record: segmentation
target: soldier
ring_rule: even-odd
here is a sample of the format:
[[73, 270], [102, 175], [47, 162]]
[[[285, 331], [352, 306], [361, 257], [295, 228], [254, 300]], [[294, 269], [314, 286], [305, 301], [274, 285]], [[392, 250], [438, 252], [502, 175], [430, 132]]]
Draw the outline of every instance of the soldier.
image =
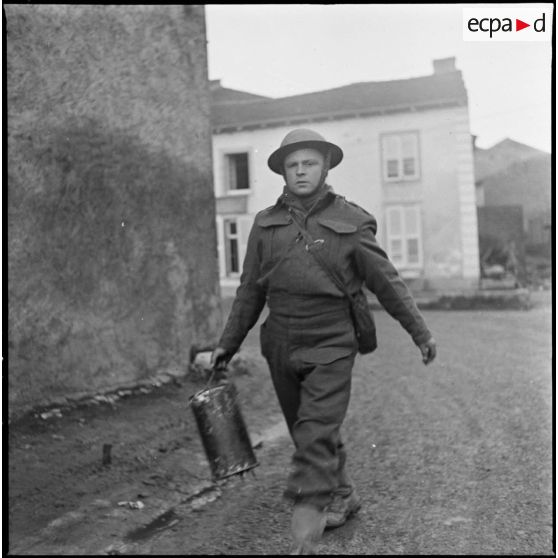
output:
[[408, 289], [375, 238], [377, 223], [372, 215], [334, 192], [326, 182], [328, 171], [338, 165], [343, 157], [342, 149], [312, 130], [298, 129], [290, 132], [267, 160], [272, 171], [283, 176], [286, 184], [276, 204], [258, 213], [250, 233], [239, 287], [221, 338], [212, 355], [212, 365], [222, 370], [238, 349], [267, 303], [270, 312], [260, 331], [261, 351], [268, 363], [274, 387], [295, 447], [285, 496], [294, 502], [291, 525], [295, 554], [311, 554], [326, 527], [338, 527], [360, 508], [360, 501], [345, 467], [346, 453], [339, 433], [349, 404], [352, 368], [358, 347], [347, 297], [312, 253], [315, 249], [342, 277], [350, 293], [358, 291], [363, 284], [374, 293], [388, 312], [401, 323], [419, 349], [426, 365], [436, 357], [436, 344]]

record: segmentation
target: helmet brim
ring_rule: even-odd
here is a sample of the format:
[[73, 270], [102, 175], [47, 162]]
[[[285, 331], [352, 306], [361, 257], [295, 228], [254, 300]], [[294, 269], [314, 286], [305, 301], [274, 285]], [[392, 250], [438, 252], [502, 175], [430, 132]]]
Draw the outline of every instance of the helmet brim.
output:
[[283, 161], [288, 154], [300, 149], [310, 148], [315, 149], [323, 153], [324, 151], [329, 150], [331, 154], [329, 169], [336, 167], [342, 160], [344, 154], [340, 147], [330, 142], [324, 141], [305, 140], [303, 141], [293, 143], [280, 147], [269, 156], [268, 161], [269, 168], [274, 172], [281, 175], [283, 174]]

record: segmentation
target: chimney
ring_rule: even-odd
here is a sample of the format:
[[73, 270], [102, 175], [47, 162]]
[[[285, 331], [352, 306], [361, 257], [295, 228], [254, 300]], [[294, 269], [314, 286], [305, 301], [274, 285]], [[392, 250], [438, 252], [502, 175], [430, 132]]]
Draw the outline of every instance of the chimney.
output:
[[221, 81], [220, 79], [216, 79], [214, 80], [210, 80], [210, 90], [213, 91], [218, 89], [221, 88]]
[[456, 70], [455, 63], [455, 57], [447, 57], [449, 58], [437, 59], [433, 59], [433, 64], [434, 74], [438, 74], [451, 72]]

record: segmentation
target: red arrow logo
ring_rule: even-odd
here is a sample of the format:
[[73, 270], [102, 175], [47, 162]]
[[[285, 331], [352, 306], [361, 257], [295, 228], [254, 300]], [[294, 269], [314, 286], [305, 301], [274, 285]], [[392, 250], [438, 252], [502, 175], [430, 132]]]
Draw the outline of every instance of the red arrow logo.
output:
[[526, 28], [530, 26], [530, 24], [526, 23], [523, 21], [519, 19], [516, 19], [516, 31], [519, 31]]

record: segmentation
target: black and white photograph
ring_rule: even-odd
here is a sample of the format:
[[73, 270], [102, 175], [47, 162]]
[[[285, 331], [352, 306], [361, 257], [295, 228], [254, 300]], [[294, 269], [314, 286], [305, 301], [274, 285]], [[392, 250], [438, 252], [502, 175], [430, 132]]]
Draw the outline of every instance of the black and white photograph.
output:
[[7, 555], [202, 555], [555, 556], [555, 371], [554, 367], [555, 3], [166, 4], [22, 3], [3, 3], [4, 226], [3, 405], [5, 524], [2, 551]]

